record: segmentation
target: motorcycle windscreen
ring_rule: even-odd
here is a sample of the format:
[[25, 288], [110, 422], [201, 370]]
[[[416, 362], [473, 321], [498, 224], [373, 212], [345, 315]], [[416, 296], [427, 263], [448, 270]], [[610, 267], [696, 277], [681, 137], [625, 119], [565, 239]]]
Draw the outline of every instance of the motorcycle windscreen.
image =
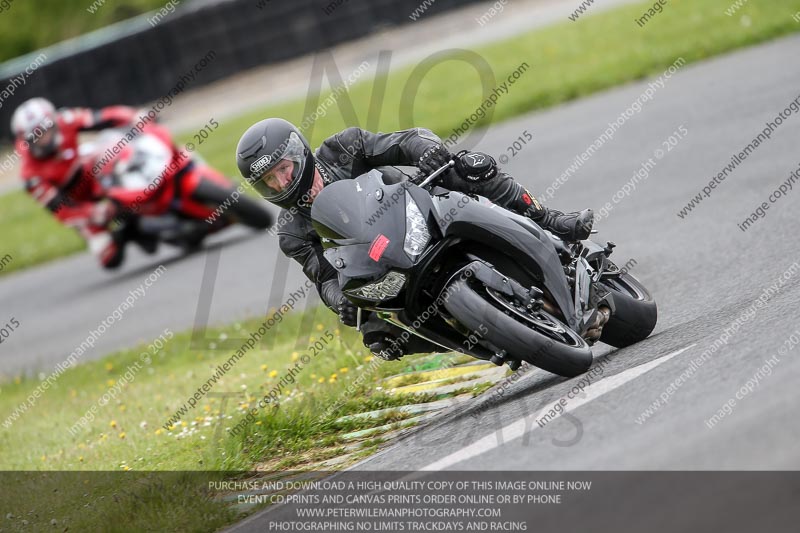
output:
[[[92, 157], [97, 161], [106, 161], [113, 151], [114, 155], [110, 160], [113, 164], [113, 173], [103, 177], [104, 182], [112, 186], [135, 191], [142, 191], [151, 185], [158, 186], [163, 180], [168, 171], [173, 155], [172, 149], [159, 138], [149, 133], [140, 134], [131, 141], [126, 141], [125, 133], [120, 129], [105, 130], [94, 142], [82, 145], [80, 151], [86, 157]], [[105, 163], [97, 163], [98, 169]], [[118, 146], [123, 146], [121, 152]]]
[[373, 276], [390, 268], [408, 269], [414, 264], [404, 250], [406, 225], [405, 214], [405, 188], [403, 184], [386, 185], [379, 170], [372, 170], [353, 180], [342, 180], [326, 186], [313, 201], [311, 215], [314, 228], [323, 240], [326, 258], [341, 273], [349, 277]]
[[405, 230], [405, 198], [402, 184], [386, 185], [381, 178], [381, 171], [373, 170], [352, 180], [341, 180], [324, 187], [312, 204], [311, 217], [314, 228], [322, 238], [329, 239], [338, 245], [362, 244], [372, 242], [377, 232], [389, 231], [388, 237], [403, 237]]
[[150, 134], [143, 134], [132, 143], [134, 150], [132, 160], [116, 169], [117, 177], [121, 186], [128, 189], [145, 190], [151, 185], [158, 186], [168, 172], [169, 165], [172, 161], [172, 149], [158, 138]]

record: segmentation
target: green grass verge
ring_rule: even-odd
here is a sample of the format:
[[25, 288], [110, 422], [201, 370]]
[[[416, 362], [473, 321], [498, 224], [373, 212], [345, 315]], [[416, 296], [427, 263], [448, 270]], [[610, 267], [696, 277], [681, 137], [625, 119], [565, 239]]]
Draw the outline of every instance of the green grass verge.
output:
[[84, 242], [77, 232], [63, 226], [24, 191], [16, 191], [0, 196], [0, 231], [4, 232], [0, 245], [0, 256], [11, 256], [0, 269], [0, 274], [22, 269], [80, 251], [85, 248]]
[[[287, 318], [268, 335], [273, 345], [258, 348], [248, 353], [214, 386], [214, 392], [229, 392], [231, 398], [207, 397], [183, 417], [183, 421], [170, 431], [162, 427], [175, 412], [235, 351], [218, 349], [212, 340], [206, 350], [189, 350], [190, 333], [179, 333], [147, 364], [124, 380], [125, 373], [137, 361], [142, 348], [115, 353], [99, 361], [86, 362], [64, 372], [53, 387], [45, 391], [33, 407], [0, 433], [0, 447], [7, 452], [0, 457], [0, 470], [36, 469], [59, 470], [178, 470], [233, 469], [249, 466], [235, 446], [229, 454], [216, 449], [214, 435], [220, 436], [218, 418], [223, 415], [222, 428], [257, 399], [284, 375], [285, 370], [300, 353], [295, 344], [300, 332], [301, 316]], [[337, 395], [347, 373], [363, 363], [367, 355], [357, 338], [348, 328], [339, 332], [335, 315], [321, 308], [320, 319], [310, 331], [302, 334], [306, 341], [328, 331], [338, 337], [322, 356], [315, 358], [297, 379], [297, 387], [288, 389], [295, 394], [308, 394], [311, 399]], [[24, 401], [40, 382], [39, 377], [5, 376], [0, 389], [3, 423], [16, 406]], [[69, 429], [118, 382], [125, 384], [116, 399], [98, 408], [96, 417], [73, 436]], [[220, 339], [246, 337], [259, 321], [232, 324], [206, 333], [209, 338]], [[297, 402], [292, 398], [281, 398], [282, 413]]]
[[[380, 362], [369, 356], [356, 331], [349, 328], [339, 330], [336, 316], [323, 307], [288, 315], [265, 336], [269, 343], [252, 349], [177, 423], [165, 429], [164, 424], [237, 349], [216, 349], [226, 339], [247, 338], [262, 320], [247, 321], [206, 331], [206, 349], [189, 349], [191, 332], [178, 333], [145, 364], [136, 365], [147, 350], [146, 344], [68, 369], [19, 418], [8, 418], [46, 377], [4, 376], [0, 383], [0, 471], [67, 471], [73, 475], [53, 473], [50, 477], [29, 476], [12, 491], [0, 491], [0, 508], [10, 510], [17, 521], [28, 520], [32, 530], [48, 527], [51, 519], [76, 531], [157, 530], [208, 531], [208, 524], [228, 524], [237, 517], [230, 507], [210, 498], [201, 488], [209, 478], [200, 471], [250, 471], [255, 470], [280, 471], [310, 467], [313, 463], [341, 455], [347, 449], [354, 460], [374, 452], [382, 438], [377, 433], [356, 441], [342, 438], [347, 432], [400, 423], [409, 416], [391, 410], [378, 419], [337, 420], [346, 415], [441, 399], [433, 394], [389, 395], [379, 387], [385, 376], [445, 366], [468, 358], [462, 355], [412, 356], [393, 363]], [[273, 403], [247, 420], [246, 415], [306, 354], [311, 357]], [[156, 490], [165, 477], [152, 471], [184, 471], [174, 490]], [[331, 339], [316, 357], [307, 347], [325, 338]], [[479, 392], [483, 387], [459, 392]], [[75, 426], [83, 416], [86, 423]]]
[[[491, 69], [493, 79], [501, 83], [524, 62], [529, 68], [492, 109], [493, 113], [478, 121], [474, 127], [485, 126], [534, 110], [544, 108], [624, 83], [660, 73], [680, 56], [688, 63], [800, 30], [792, 15], [800, 10], [800, 0], [762, 0], [748, 3], [733, 18], [724, 14], [731, 0], [672, 0], [666, 8], [642, 29], [634, 22], [653, 2], [627, 6], [536, 31], [476, 50]], [[307, 132], [313, 145], [345, 127], [355, 125], [388, 131], [423, 125], [446, 137], [479, 107], [483, 99], [480, 77], [476, 70], [462, 61], [448, 60], [436, 64], [421, 82], [414, 98], [413, 116], [398, 116], [402, 94], [412, 73], [411, 67], [390, 72], [383, 98], [372, 100], [373, 82], [356, 83], [351, 89], [348, 100], [344, 95]], [[46, 212], [16, 193], [0, 203], [0, 234], [21, 234], [11, 228], [12, 224], [21, 226], [33, 236], [53, 235], [53, 239], [11, 239], [0, 252], [23, 258], [6, 267], [5, 273], [82, 249], [69, 229], [55, 227]], [[299, 124], [329, 95], [325, 94], [307, 105], [303, 99], [258, 110], [224, 122], [199, 149], [210, 164], [230, 175], [236, 174], [233, 152], [240, 134], [255, 121], [268, 116], [280, 116]], [[379, 112], [368, 125], [368, 112], [373, 102]], [[4, 212], [9, 203], [17, 206], [13, 218]]]
[[149, 11], [162, 8], [166, 2], [162, 0], [118, 0], [96, 3], [100, 4], [94, 14], [87, 11], [95, 0], [88, 0], [80, 2], [57, 0], [38, 0], [34, 2], [23, 0], [7, 0], [8, 4], [0, 15], [0, 62], [20, 56], [61, 41]]
[[0, 492], [0, 507], [2, 511], [3, 531], [17, 532], [66, 531], [121, 533], [151, 531], [168, 532], [202, 532], [217, 531], [236, 521], [239, 516], [235, 509], [225, 502], [213, 499], [205, 489], [210, 481], [220, 481], [224, 476], [205, 473], [181, 472], [171, 473], [109, 472], [74, 473], [64, 472], [29, 473], [7, 473], [2, 474], [6, 487], [14, 487]]

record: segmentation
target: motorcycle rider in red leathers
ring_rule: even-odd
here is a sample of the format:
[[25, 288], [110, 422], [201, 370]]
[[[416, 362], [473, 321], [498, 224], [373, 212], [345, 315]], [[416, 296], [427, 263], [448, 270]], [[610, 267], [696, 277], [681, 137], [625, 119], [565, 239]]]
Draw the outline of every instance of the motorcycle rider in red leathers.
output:
[[21, 175], [26, 189], [38, 202], [51, 211], [62, 224], [76, 228], [86, 240], [91, 251], [98, 256], [103, 266], [108, 267], [115, 263], [119, 254], [119, 247], [106, 230], [106, 224], [113, 214], [109, 209], [109, 203], [98, 202], [102, 194], [94, 177], [82, 175], [79, 157], [79, 133], [83, 131], [94, 131], [131, 124], [136, 118], [136, 109], [124, 106], [112, 106], [97, 110], [74, 108], [56, 110], [52, 103], [43, 98], [33, 98], [23, 103], [16, 109], [11, 122], [12, 131], [15, 136], [15, 148], [21, 159]]
[[200, 161], [194, 161], [191, 153], [178, 147], [167, 129], [156, 124], [148, 124], [132, 143], [120, 144], [124, 140], [112, 135], [106, 143], [98, 142], [92, 154], [86, 158], [84, 173], [96, 176], [103, 187], [103, 192], [117, 207], [118, 214], [114, 219], [123, 223], [124, 240], [134, 240], [138, 242], [149, 237], [189, 249], [195, 247], [208, 235], [224, 228], [233, 223], [239, 223], [261, 231], [272, 225], [272, 217], [263, 207], [261, 202], [244, 197], [223, 174]]

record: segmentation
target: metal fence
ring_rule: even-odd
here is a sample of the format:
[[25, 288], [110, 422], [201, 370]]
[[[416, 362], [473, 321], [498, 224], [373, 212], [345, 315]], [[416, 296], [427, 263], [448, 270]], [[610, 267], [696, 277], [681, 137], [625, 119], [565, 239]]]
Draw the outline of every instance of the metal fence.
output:
[[[138, 105], [160, 98], [173, 88], [182, 73], [192, 71], [198, 60], [211, 50], [215, 53], [214, 60], [204, 67], [191, 82], [192, 87], [200, 86], [250, 68], [280, 61], [327, 48], [372, 32], [388, 25], [411, 23], [410, 14], [424, 6], [426, 17], [476, 0], [230, 0], [212, 4], [202, 3], [197, 7], [191, 3], [153, 24], [154, 12], [0, 65], [0, 88], [15, 84], [13, 97], [0, 106], [0, 136], [6, 140], [10, 137], [9, 120], [16, 105], [33, 96], [44, 96], [59, 106], [81, 106], [98, 107], [119, 103]], [[48, 59], [22, 82], [18, 82], [36, 56], [43, 52]]]

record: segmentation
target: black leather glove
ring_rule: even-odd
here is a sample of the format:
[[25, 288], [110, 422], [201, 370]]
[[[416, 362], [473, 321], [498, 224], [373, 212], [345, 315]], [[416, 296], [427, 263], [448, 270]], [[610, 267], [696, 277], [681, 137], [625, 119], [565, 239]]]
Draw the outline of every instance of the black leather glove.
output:
[[375, 356], [388, 361], [399, 360], [404, 354], [403, 344], [395, 337], [385, 332], [379, 331], [364, 334], [363, 343], [369, 348], [371, 353]]
[[493, 157], [487, 154], [479, 152], [460, 151], [455, 158], [455, 170], [459, 177], [470, 182], [475, 183], [489, 180], [495, 177], [498, 171], [498, 167], [496, 162]]
[[[337, 313], [341, 322], [350, 327], [355, 327], [357, 324], [357, 317], [358, 307], [352, 304], [345, 296], [342, 292], [339, 286], [338, 279], [334, 278], [323, 282], [320, 291], [320, 295], [326, 306]], [[369, 312], [362, 312], [362, 320], [366, 321], [369, 316]]]
[[340, 321], [344, 324], [350, 327], [355, 327], [357, 324], [357, 318], [358, 308], [354, 305], [344, 296], [342, 296], [336, 306]]
[[426, 174], [430, 174], [446, 164], [454, 157], [442, 144], [437, 144], [430, 145], [419, 158], [417, 165], [420, 170]]

